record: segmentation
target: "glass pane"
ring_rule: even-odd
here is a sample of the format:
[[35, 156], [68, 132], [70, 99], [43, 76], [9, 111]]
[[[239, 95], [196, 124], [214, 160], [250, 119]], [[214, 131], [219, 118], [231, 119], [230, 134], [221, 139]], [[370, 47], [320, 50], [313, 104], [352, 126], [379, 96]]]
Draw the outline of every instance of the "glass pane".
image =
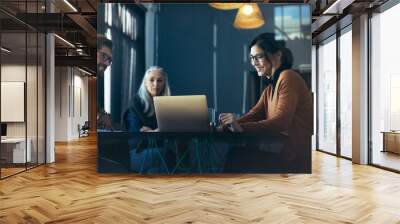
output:
[[30, 153], [28, 153], [29, 158], [27, 164], [28, 168], [33, 167], [37, 165], [37, 148], [38, 150], [37, 137], [38, 127], [37, 120], [38, 110], [37, 103], [37, 95], [38, 87], [37, 89], [38, 73], [38, 48], [38, 36], [36, 32], [27, 33], [27, 44], [28, 52], [27, 71], [27, 79], [26, 86], [27, 92], [26, 97], [27, 97], [26, 101], [27, 105], [26, 109], [27, 111], [27, 134], [28, 150], [30, 147]]
[[296, 6], [292, 5], [286, 5], [281, 7], [283, 7], [283, 13], [282, 17], [283, 23], [283, 31], [291, 38], [289, 39], [301, 38], [300, 25], [300, 14], [301, 6], [297, 5]]
[[327, 152], [336, 153], [336, 41], [335, 36], [329, 40], [321, 45], [318, 49], [318, 118], [318, 148]]
[[341, 68], [340, 77], [340, 104], [341, 138], [341, 155], [347, 157], [352, 158], [352, 34], [351, 30], [341, 35], [340, 40], [340, 70]]
[[301, 6], [301, 25], [307, 25], [309, 24], [311, 19], [310, 16], [311, 18], [310, 8], [305, 5], [303, 6]]
[[400, 170], [400, 108], [398, 96], [400, 95], [400, 68], [398, 65], [398, 53], [400, 49], [396, 36], [398, 31], [392, 27], [397, 27], [397, 22], [400, 18], [400, 5], [396, 5], [390, 9], [380, 14], [374, 15], [371, 20], [372, 38], [371, 36], [372, 46], [371, 50], [372, 68], [371, 81], [372, 95], [371, 99], [372, 143], [372, 163], [398, 170]]
[[42, 164], [45, 163], [45, 70], [44, 72], [46, 54], [45, 53], [45, 34], [39, 34], [38, 56], [39, 60], [38, 67], [38, 141], [38, 164]]
[[26, 78], [26, 34], [21, 32], [22, 33], [1, 33], [1, 47], [8, 50], [1, 50], [1, 116], [2, 125], [5, 123], [7, 132], [2, 138], [1, 143], [1, 157], [2, 177], [8, 176], [16, 173], [25, 170], [25, 161], [30, 159], [29, 152], [26, 151], [26, 135], [25, 102]]

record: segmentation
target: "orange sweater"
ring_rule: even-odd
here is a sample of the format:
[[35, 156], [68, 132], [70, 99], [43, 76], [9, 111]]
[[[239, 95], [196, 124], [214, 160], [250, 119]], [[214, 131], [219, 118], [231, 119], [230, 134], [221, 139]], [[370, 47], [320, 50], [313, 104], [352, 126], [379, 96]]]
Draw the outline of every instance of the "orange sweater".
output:
[[289, 135], [289, 140], [283, 149], [283, 154], [286, 161], [291, 161], [299, 159], [304, 159], [311, 155], [311, 137], [313, 130], [313, 102], [311, 93], [308, 89], [305, 82], [299, 74], [292, 70], [283, 70], [278, 79], [273, 93], [272, 85], [267, 86], [264, 90], [259, 101], [247, 114], [238, 119], [238, 123], [240, 124], [244, 131], [255, 132], [270, 131], [283, 133]]

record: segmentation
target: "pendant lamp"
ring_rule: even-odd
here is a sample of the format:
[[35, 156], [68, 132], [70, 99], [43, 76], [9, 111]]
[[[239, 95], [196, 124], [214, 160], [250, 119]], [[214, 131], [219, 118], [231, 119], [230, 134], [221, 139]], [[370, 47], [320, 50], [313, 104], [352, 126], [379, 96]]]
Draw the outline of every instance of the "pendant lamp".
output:
[[261, 13], [260, 9], [256, 3], [247, 3], [242, 6], [239, 9], [234, 22], [234, 27], [238, 29], [253, 29], [261, 27], [265, 22]]
[[237, 9], [244, 5], [244, 3], [223, 3], [220, 2], [216, 3], [210, 3], [208, 4], [214, 8], [222, 10], [228, 10]]

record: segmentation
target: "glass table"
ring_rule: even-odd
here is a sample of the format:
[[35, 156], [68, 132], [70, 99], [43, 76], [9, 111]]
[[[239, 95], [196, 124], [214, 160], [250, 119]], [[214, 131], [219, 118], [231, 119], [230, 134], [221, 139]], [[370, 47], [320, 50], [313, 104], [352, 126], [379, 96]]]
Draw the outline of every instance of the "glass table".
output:
[[[144, 161], [153, 163], [153, 160], [161, 166], [166, 174], [185, 173], [222, 173], [224, 160], [228, 149], [234, 146], [242, 146], [250, 142], [262, 142], [262, 146], [267, 150], [273, 151], [276, 146], [282, 147], [282, 143], [288, 139], [288, 136], [277, 133], [240, 133], [224, 132], [190, 133], [143, 132], [138, 133], [117, 131], [112, 132], [108, 131], [106, 132], [98, 132], [98, 172], [103, 173], [119, 173], [132, 172], [130, 156], [130, 151], [133, 147], [137, 147], [137, 151], [141, 152], [151, 149], [155, 151], [151, 156], [144, 155]], [[172, 165], [170, 165], [165, 155], [164, 150], [171, 152], [175, 157]], [[142, 163], [138, 173], [149, 173], [144, 171]]]

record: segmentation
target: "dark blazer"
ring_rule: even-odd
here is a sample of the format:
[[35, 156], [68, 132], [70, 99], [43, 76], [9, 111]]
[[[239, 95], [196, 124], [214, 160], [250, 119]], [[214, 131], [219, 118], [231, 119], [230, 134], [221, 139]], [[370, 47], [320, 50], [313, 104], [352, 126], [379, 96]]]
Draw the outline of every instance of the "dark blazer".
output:
[[139, 132], [141, 127], [146, 126], [156, 130], [157, 127], [157, 122], [155, 114], [151, 116], [146, 116], [144, 112], [144, 105], [142, 101], [138, 95], [136, 95], [133, 99], [131, 106], [128, 108], [123, 117], [126, 130], [132, 132]]

